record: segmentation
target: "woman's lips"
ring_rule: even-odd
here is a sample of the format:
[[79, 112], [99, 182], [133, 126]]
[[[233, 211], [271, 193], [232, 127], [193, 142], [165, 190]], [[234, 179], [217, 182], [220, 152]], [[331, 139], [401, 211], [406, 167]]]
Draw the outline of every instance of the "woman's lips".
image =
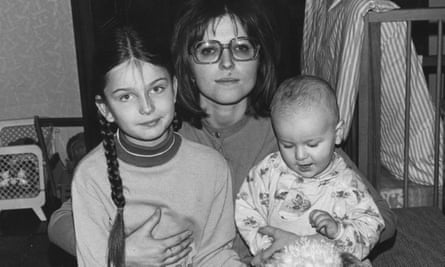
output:
[[229, 83], [235, 83], [239, 82], [239, 79], [231, 78], [223, 78], [215, 80], [215, 82], [220, 84]]

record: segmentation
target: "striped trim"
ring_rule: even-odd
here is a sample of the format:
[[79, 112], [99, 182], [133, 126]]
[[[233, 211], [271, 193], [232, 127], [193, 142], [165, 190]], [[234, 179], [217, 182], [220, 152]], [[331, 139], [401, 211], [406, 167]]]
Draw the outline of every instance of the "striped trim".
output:
[[116, 144], [116, 148], [119, 159], [127, 163], [140, 167], [152, 167], [164, 164], [174, 157], [179, 149], [181, 142], [181, 137], [177, 134], [171, 130], [169, 130], [167, 138], [163, 142], [158, 145], [154, 147], [145, 147], [133, 144], [123, 135], [118, 130], [115, 136]]

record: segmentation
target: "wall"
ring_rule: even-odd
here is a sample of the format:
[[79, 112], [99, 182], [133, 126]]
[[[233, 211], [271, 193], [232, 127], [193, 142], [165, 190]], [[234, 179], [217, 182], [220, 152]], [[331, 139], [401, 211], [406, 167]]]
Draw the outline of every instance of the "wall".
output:
[[[80, 92], [79, 88], [70, 0], [0, 0], [0, 7], [0, 120], [16, 118], [31, 117], [35, 115], [60, 117], [81, 116]], [[63, 143], [71, 133], [63, 130], [57, 134], [57, 145], [63, 147]]]

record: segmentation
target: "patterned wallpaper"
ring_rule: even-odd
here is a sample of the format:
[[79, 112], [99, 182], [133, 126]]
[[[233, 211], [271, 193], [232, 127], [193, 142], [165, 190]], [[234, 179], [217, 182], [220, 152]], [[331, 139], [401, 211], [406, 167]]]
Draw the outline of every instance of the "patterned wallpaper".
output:
[[70, 0], [0, 0], [0, 120], [24, 117], [31, 117], [35, 115], [48, 116], [81, 116], [80, 94], [78, 81]]

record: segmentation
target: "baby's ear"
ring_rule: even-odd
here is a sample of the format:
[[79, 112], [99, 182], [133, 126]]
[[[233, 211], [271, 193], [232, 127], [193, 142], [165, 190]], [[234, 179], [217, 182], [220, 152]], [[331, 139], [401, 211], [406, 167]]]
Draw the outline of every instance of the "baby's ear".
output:
[[344, 121], [340, 119], [336, 126], [335, 131], [335, 143], [336, 145], [340, 145], [341, 144], [343, 140], [344, 128]]
[[114, 122], [114, 117], [112, 113], [109, 109], [105, 101], [101, 96], [97, 95], [96, 94], [95, 101], [96, 106], [101, 114], [107, 121], [111, 123]]

